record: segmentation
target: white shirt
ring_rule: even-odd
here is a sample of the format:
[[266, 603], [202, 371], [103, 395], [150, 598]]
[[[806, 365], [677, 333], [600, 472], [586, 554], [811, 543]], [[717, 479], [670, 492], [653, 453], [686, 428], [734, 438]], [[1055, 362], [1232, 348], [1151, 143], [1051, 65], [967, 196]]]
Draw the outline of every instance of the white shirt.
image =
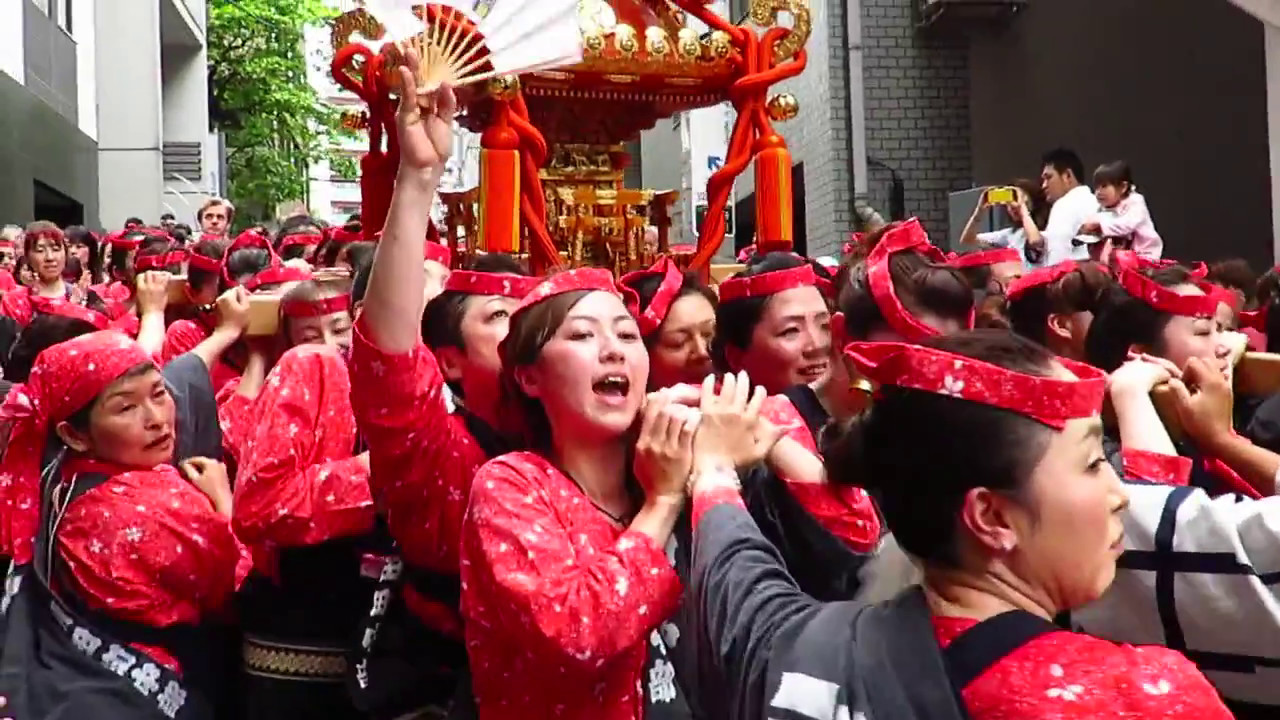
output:
[[1048, 267], [1070, 259], [1081, 260], [1089, 260], [1089, 252], [1086, 246], [1073, 246], [1072, 240], [1076, 237], [1081, 226], [1099, 212], [1099, 205], [1092, 191], [1086, 186], [1081, 185], [1072, 189], [1051, 206], [1048, 224], [1042, 233], [1046, 247], [1046, 252], [1043, 264]]
[[1025, 230], [1021, 227], [1012, 227], [990, 232], [976, 233], [977, 240], [985, 247], [1016, 249], [1025, 269], [1032, 269], [1043, 266], [1043, 263], [1033, 263], [1028, 260], [1025, 253], [1026, 239]]
[[1114, 582], [1100, 600], [1071, 614], [1072, 621], [1090, 634], [1117, 642], [1162, 645], [1186, 653], [1224, 696], [1236, 700], [1280, 707], [1280, 575], [1280, 496], [1251, 500], [1230, 494], [1211, 499], [1202, 489], [1126, 483], [1130, 504], [1124, 513], [1125, 547]]

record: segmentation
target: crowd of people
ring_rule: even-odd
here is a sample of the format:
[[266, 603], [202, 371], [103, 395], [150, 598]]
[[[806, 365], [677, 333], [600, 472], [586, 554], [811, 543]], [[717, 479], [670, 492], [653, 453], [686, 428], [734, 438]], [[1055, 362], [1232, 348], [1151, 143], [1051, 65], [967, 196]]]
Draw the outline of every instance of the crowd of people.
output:
[[1049, 153], [1040, 183], [1018, 184], [1005, 233], [963, 233], [973, 252], [947, 257], [914, 219], [855, 236], [837, 269], [784, 251], [750, 255], [742, 271], [714, 287], [667, 259], [623, 278], [589, 267], [532, 278], [517, 257], [488, 253], [455, 264], [449, 248], [430, 241], [429, 213], [452, 144], [453, 94], [447, 89], [400, 101], [399, 168], [388, 220], [373, 244], [354, 222], [336, 229], [302, 216], [228, 237], [235, 209], [217, 199], [200, 208], [198, 232], [135, 220], [108, 235], [39, 221], [0, 238], [3, 457], [0, 461], [0, 551], [10, 562], [0, 622], [0, 713], [19, 718], [345, 718], [836, 719], [1272, 717], [1280, 705], [1279, 543], [1280, 385], [1258, 392], [1265, 353], [1280, 347], [1280, 273], [1253, 278], [1239, 260], [1208, 267], [1169, 260], [1126, 164], [1100, 166], [1089, 189], [1073, 152]]

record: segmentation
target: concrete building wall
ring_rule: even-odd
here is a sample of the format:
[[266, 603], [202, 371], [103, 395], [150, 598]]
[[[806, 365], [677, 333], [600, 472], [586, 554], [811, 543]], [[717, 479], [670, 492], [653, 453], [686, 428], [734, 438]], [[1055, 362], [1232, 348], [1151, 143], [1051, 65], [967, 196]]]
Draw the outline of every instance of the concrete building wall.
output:
[[1122, 158], [1130, 162], [1171, 256], [1211, 260], [1238, 255], [1263, 268], [1273, 258], [1272, 190], [1268, 129], [1267, 66], [1263, 24], [1229, 2], [1153, 3], [1136, 0], [1036, 0], [1001, 34], [975, 37], [972, 58], [972, 147], [976, 180], [983, 183], [1036, 174], [1042, 151], [1060, 145], [1072, 146], [1082, 157], [1088, 174], [1100, 163]]
[[[113, 39], [112, 43], [99, 43], [97, 50], [99, 113], [100, 197], [104, 226], [118, 229], [130, 215], [155, 223], [161, 213], [162, 163], [162, 131], [160, 15], [159, 2], [133, 2], [96, 16], [99, 37]], [[129, 52], [120, 52], [122, 46], [128, 46]]]
[[[195, 211], [207, 196], [214, 193], [217, 174], [209, 147], [208, 106], [205, 40], [206, 8], [203, 0], [137, 0], [113, 6], [113, 12], [97, 12], [96, 23], [99, 38], [113, 38], [111, 43], [99, 43], [97, 50], [98, 133], [101, 174], [99, 185], [104, 226], [118, 228], [128, 216], [137, 216], [148, 222], [157, 222], [161, 214], [168, 211], [192, 223]], [[165, 144], [189, 144], [199, 155], [199, 167], [180, 174], [165, 172]], [[119, 52], [126, 45], [130, 52]]]
[[[78, 77], [86, 47], [93, 47], [93, 26], [73, 26], [64, 15], [61, 24], [72, 28], [74, 35], [29, 1], [16, 2], [0, 2], [0, 202], [0, 223], [25, 223], [37, 219], [50, 219], [60, 222], [96, 222], [98, 214], [96, 148], [92, 137], [83, 131], [85, 111]], [[65, 11], [66, 4], [54, 4], [55, 12]]]

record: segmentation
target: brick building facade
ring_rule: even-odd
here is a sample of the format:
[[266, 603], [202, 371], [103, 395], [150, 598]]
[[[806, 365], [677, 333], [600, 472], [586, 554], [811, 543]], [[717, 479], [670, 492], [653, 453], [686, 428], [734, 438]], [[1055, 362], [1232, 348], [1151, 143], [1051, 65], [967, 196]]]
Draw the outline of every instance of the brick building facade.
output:
[[[935, 37], [917, 31], [915, 4], [911, 0], [811, 0], [814, 32], [807, 45], [808, 67], [804, 74], [777, 88], [796, 95], [802, 110], [797, 119], [777, 126], [788, 142], [796, 165], [803, 168], [803, 199], [797, 186], [797, 202], [803, 201], [806, 249], [810, 255], [835, 254], [856, 224], [856, 207], [864, 202], [888, 218], [894, 175], [905, 188], [905, 213], [919, 216], [934, 235], [947, 236], [948, 192], [972, 186], [969, 133], [967, 41]], [[739, 246], [750, 241], [754, 180], [748, 172], [738, 183]]]

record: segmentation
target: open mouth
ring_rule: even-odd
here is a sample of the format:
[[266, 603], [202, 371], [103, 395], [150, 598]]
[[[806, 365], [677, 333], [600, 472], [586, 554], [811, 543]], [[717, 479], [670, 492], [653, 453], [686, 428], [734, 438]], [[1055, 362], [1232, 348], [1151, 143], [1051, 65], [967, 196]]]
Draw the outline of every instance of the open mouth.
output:
[[597, 395], [610, 400], [624, 400], [629, 394], [631, 383], [627, 376], [620, 374], [609, 374], [595, 381], [592, 385], [593, 392]]
[[828, 363], [820, 363], [802, 367], [799, 372], [800, 376], [810, 379], [817, 379], [827, 372], [828, 368]]
[[165, 449], [172, 444], [173, 438], [173, 433], [166, 433], [144, 446], [146, 450], [151, 451], [161, 450]]

